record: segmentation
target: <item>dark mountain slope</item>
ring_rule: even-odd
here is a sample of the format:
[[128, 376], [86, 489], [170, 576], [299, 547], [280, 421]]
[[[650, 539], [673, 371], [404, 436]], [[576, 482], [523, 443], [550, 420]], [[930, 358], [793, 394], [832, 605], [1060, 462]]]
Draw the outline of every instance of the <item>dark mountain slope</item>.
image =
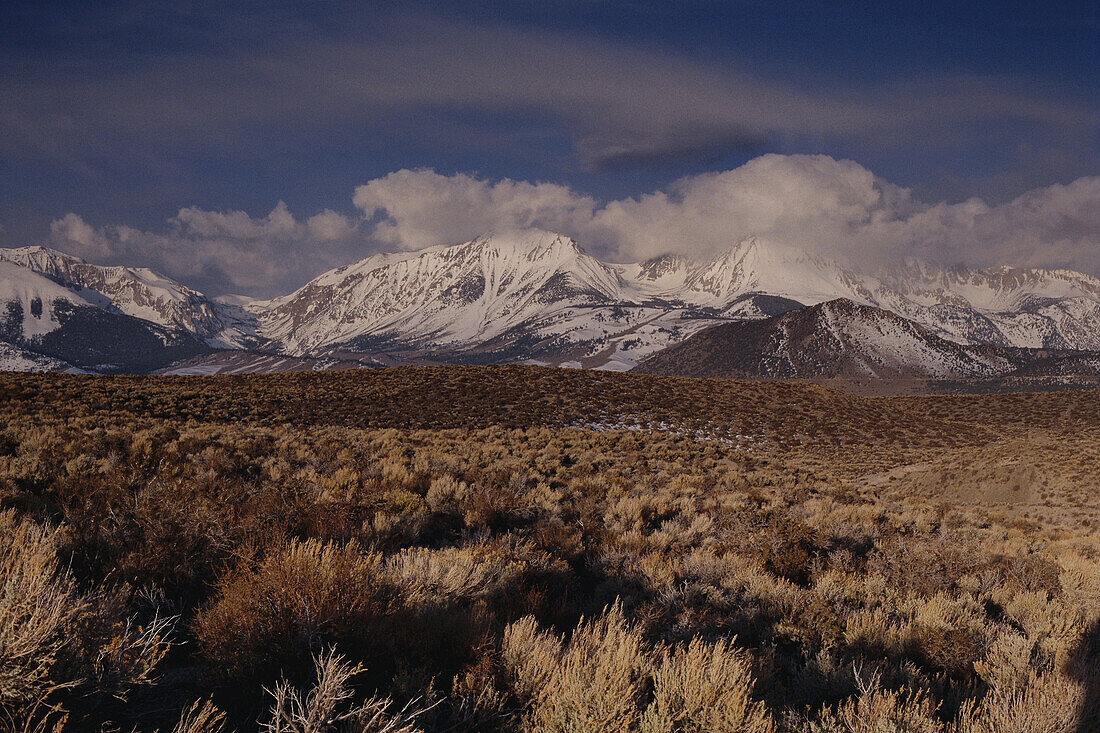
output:
[[1012, 370], [1013, 364], [996, 349], [970, 347], [951, 342], [891, 312], [843, 299], [838, 299], [760, 320], [724, 324], [701, 332], [644, 360], [634, 371], [656, 374], [704, 377], [774, 378], [861, 377], [888, 379], [907, 378], [970, 378], [995, 376]]

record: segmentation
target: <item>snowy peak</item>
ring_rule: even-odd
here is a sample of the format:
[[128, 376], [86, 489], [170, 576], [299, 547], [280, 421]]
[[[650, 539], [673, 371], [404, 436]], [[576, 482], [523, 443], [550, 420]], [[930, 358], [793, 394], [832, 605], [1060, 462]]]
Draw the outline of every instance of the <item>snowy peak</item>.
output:
[[261, 305], [261, 332], [284, 343], [290, 353], [302, 353], [364, 337], [399, 338], [405, 341], [452, 345], [469, 344], [491, 339], [514, 327], [567, 305], [607, 303], [621, 299], [620, 276], [614, 269], [584, 253], [572, 239], [557, 233], [536, 230], [483, 236], [461, 244], [398, 255], [380, 255], [325, 273], [291, 295]]
[[[915, 369], [907, 360], [879, 352], [880, 336], [908, 354], [924, 354], [941, 374], [965, 370], [966, 355], [942, 356], [957, 347], [979, 360], [971, 345], [1100, 352], [1100, 279], [1068, 271], [997, 267], [983, 270], [912, 262], [888, 272], [857, 271], [803, 251], [755, 237], [742, 240], [704, 261], [673, 253], [636, 263], [608, 265], [583, 251], [573, 239], [559, 233], [534, 229], [499, 232], [421, 251], [380, 254], [326, 272], [292, 293], [272, 300], [213, 299], [148, 269], [99, 266], [41, 246], [0, 251], [0, 301], [8, 306], [10, 342], [29, 349], [27, 339], [38, 339], [36, 349], [77, 332], [85, 324], [112, 322], [115, 333], [172, 340], [187, 334], [208, 347], [253, 349], [282, 355], [326, 360], [367, 356], [375, 363], [419, 363], [425, 361], [519, 361], [623, 369], [708, 327], [732, 321], [767, 321], [788, 312], [792, 324], [811, 318], [799, 309], [841, 299], [893, 314], [903, 320], [889, 325], [883, 316], [842, 312], [844, 305], [813, 310], [815, 327], [839, 335], [832, 341], [894, 364], [898, 374]], [[96, 364], [90, 349], [97, 336], [91, 333], [80, 361], [58, 346], [54, 354], [73, 365]], [[952, 346], [917, 347], [930, 335]], [[125, 325], [120, 316], [141, 322]]]
[[98, 308], [109, 307], [109, 301], [98, 293], [75, 291], [17, 263], [0, 259], [0, 337], [7, 341], [13, 341], [45, 335], [57, 329], [61, 323], [57, 311], [71, 306]]
[[558, 284], [566, 295], [585, 295], [598, 299], [614, 299], [620, 297], [620, 281], [615, 270], [583, 252], [573, 239], [557, 233], [534, 230], [482, 237], [460, 247], [469, 247], [479, 253], [481, 270], [486, 283], [484, 294], [486, 302], [506, 295], [508, 291], [524, 284], [536, 286], [536, 290], [559, 278]]
[[709, 294], [719, 301], [724, 302], [739, 294], [756, 290], [762, 274], [766, 277], [769, 273], [761, 273], [761, 247], [755, 238], [739, 242], [704, 266], [692, 273], [687, 282], [688, 289], [695, 292]]
[[807, 305], [838, 297], [845, 297], [866, 302], [868, 297], [865, 286], [858, 277], [834, 262], [766, 242], [756, 237], [739, 242], [704, 266], [693, 272], [686, 282], [685, 298], [722, 308], [738, 297], [750, 293], [760, 293], [787, 298]]
[[634, 271], [633, 277], [640, 282], [659, 284], [674, 284], [681, 285], [691, 273], [699, 265], [684, 255], [665, 254], [639, 263]]
[[0, 367], [29, 370], [61, 370], [84, 369], [96, 371], [145, 370], [208, 350], [189, 335], [177, 329], [169, 329], [144, 319], [128, 315], [117, 308], [105, 294], [93, 289], [45, 275], [10, 260], [0, 260]]
[[44, 247], [36, 246], [0, 250], [0, 259], [21, 266], [46, 277], [75, 292], [87, 292], [86, 299], [101, 296], [118, 312], [168, 328], [177, 329], [212, 344], [231, 347], [241, 345], [243, 334], [223, 308], [200, 293], [149, 269], [94, 265], [74, 256]]
[[[700, 328], [699, 317], [712, 321], [760, 319], [838, 298], [890, 310], [958, 344], [988, 343], [1003, 346], [1100, 349], [1100, 282], [1078, 273], [1002, 268], [971, 270], [911, 263], [898, 271], [876, 275], [849, 270], [835, 262], [755, 237], [739, 241], [706, 262], [671, 254], [632, 264], [608, 265], [584, 253], [572, 239], [551, 231], [527, 230], [483, 236], [464, 243], [408, 253], [383, 254], [325, 273], [291, 295], [249, 306], [260, 318], [260, 333], [294, 356], [335, 349], [376, 351], [380, 349], [454, 354], [484, 347], [500, 357], [500, 342], [537, 344], [541, 354], [553, 345], [580, 364], [628, 363], [631, 358], [616, 348], [652, 350], [662, 338], [671, 344]], [[506, 358], [523, 357], [513, 349]]]
[[1100, 299], [1100, 280], [1078, 272], [1002, 266], [979, 270], [959, 266], [941, 267], [931, 263], [909, 261], [903, 270], [889, 277], [891, 287], [918, 300], [943, 300], [956, 299], [982, 311], [1002, 312], [1019, 309], [1031, 303], [1044, 300], [1074, 298]]

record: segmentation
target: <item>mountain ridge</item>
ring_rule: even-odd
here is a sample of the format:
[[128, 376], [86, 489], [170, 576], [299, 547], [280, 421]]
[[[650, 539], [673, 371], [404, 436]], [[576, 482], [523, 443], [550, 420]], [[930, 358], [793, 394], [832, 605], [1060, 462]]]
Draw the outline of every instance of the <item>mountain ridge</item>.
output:
[[636, 372], [674, 376], [744, 378], [793, 378], [950, 379], [989, 378], [1004, 375], [1016, 366], [1000, 350], [956, 344], [890, 311], [844, 299], [835, 299], [765, 319], [724, 324], [707, 329], [644, 360], [635, 368]]
[[[105, 267], [42, 246], [0, 251], [0, 300], [29, 310], [30, 300], [16, 295], [21, 281], [36, 282], [47, 296], [145, 323], [211, 350], [238, 349], [310, 360], [314, 363], [464, 363], [517, 362], [624, 370], [708, 327], [732, 321], [761, 320], [840, 298], [890, 312], [953, 344], [1072, 351], [1100, 351], [1100, 279], [1070, 271], [999, 266], [982, 270], [911, 261], [892, 271], [864, 272], [847, 268], [834, 261], [753, 237], [736, 242], [712, 257], [699, 259], [671, 253], [638, 263], [608, 264], [585, 252], [574, 239], [557, 232], [529, 229], [483, 235], [462, 243], [409, 252], [381, 253], [325, 272], [291, 293], [267, 300], [210, 297], [146, 268]], [[48, 338], [55, 322], [23, 319], [26, 331], [6, 339], [22, 348], [34, 348], [34, 339]]]

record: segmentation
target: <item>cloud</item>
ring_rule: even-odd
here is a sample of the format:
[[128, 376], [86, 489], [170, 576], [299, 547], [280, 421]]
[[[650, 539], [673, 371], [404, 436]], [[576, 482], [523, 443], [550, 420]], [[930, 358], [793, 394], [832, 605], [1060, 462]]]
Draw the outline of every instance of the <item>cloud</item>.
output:
[[260, 297], [286, 293], [302, 283], [303, 273], [307, 278], [356, 258], [364, 245], [357, 221], [330, 210], [326, 210], [303, 221], [296, 220], [284, 203], [280, 201], [267, 216], [253, 217], [242, 211], [209, 211], [196, 208], [183, 208], [170, 222], [166, 232], [149, 232], [122, 225], [94, 227], [77, 214], [70, 213], [52, 223], [48, 244], [97, 263], [114, 263], [147, 266], [212, 294], [241, 293]]
[[1000, 206], [989, 206], [978, 198], [954, 205], [943, 203], [928, 207], [903, 222], [904, 227], [885, 226], [884, 236], [893, 235], [919, 255], [952, 261], [1075, 269], [1100, 275], [1100, 175], [1080, 178], [1068, 184], [1058, 184], [1032, 190]]
[[905, 190], [881, 180], [860, 165], [823, 156], [764, 155], [732, 170], [682, 178], [664, 190], [598, 205], [592, 198], [555, 184], [481, 180], [467, 175], [444, 176], [429, 170], [401, 170], [358, 187], [353, 200], [372, 224], [370, 230], [373, 240], [396, 249], [417, 249], [434, 244], [462, 241], [488, 231], [535, 226], [568, 233], [601, 256], [623, 262], [674, 252], [706, 257], [746, 237], [756, 236], [823, 254], [843, 254], [861, 231], [924, 209]]
[[356, 188], [355, 202], [369, 220], [365, 230], [376, 245], [405, 250], [461, 241], [487, 231], [533, 226], [566, 232], [599, 257], [629, 262], [671, 252], [704, 259], [746, 237], [757, 236], [775, 244], [859, 266], [895, 264], [911, 256], [951, 264], [1069, 267], [1100, 274], [1100, 177], [1085, 177], [1068, 184], [1036, 189], [996, 207], [977, 198], [955, 203], [926, 203], [915, 198], [911, 191], [883, 180], [856, 162], [823, 156], [764, 155], [732, 170], [686, 177], [657, 192], [600, 204], [563, 186], [477, 179], [467, 175], [443, 176], [429, 170], [399, 171]]
[[398, 171], [356, 187], [353, 201], [368, 220], [377, 220], [372, 227], [373, 238], [380, 244], [403, 250], [414, 250], [437, 244], [464, 241], [487, 231], [534, 227], [575, 232], [592, 219], [596, 201], [558, 184], [518, 182], [507, 179], [492, 182], [461, 174], [446, 176], [424, 169]]
[[[1099, 125], [1094, 105], [1065, 93], [1057, 95], [1027, 79], [1001, 75], [941, 75], [931, 80], [909, 75], [876, 83], [838, 78], [828, 83], [767, 77], [750, 58], [705, 60], [650, 44], [498, 23], [474, 22], [422, 12], [381, 13], [368, 22], [350, 16], [344, 25], [362, 31], [341, 33], [289, 28], [273, 36], [278, 42], [188, 47], [155, 55], [146, 63], [118, 64], [112, 53], [74, 63], [57, 53], [0, 60], [0, 99], [18, 100], [18, 104], [0, 105], [0, 146], [15, 155], [32, 147], [48, 157], [96, 156], [139, 138], [138, 150], [149, 150], [149, 138], [197, 141], [216, 148], [249, 148], [262, 125], [311, 129], [397, 118], [404, 130], [417, 129], [429, 136], [456, 113], [474, 113], [486, 119], [532, 116], [548, 121], [570, 143], [577, 163], [591, 169], [648, 165], [758, 151], [772, 138], [821, 140], [824, 135], [843, 139], [920, 140], [926, 145], [950, 145], [957, 137], [942, 135], [943, 127], [985, 129], [975, 122], [1013, 120], [1054, 130], [1076, 139], [1092, 139]], [[256, 18], [238, 18], [231, 26], [249, 28]]]
[[753, 235], [780, 246], [862, 267], [895, 264], [912, 257], [949, 264], [1037, 266], [1074, 269], [1100, 275], [1100, 176], [1039, 188], [997, 206], [976, 198], [958, 202], [924, 202], [853, 161], [822, 156], [762, 155], [735, 169], [689, 176], [650, 194], [602, 203], [559, 184], [485, 179], [465, 174], [443, 175], [427, 169], [397, 171], [355, 187], [353, 201], [361, 216], [351, 217], [329, 210], [298, 220], [281, 201], [267, 216], [253, 217], [244, 212], [182, 208], [161, 234], [122, 226], [94, 227], [73, 212], [51, 224], [51, 244], [92, 260], [146, 265], [214, 293], [232, 291], [265, 296], [284, 294], [326, 269], [346, 264], [380, 251], [411, 250], [466, 241], [482, 233], [533, 227], [565, 232], [602, 259], [624, 262], [675, 252], [702, 259]]
[[104, 231], [98, 230], [88, 224], [78, 215], [74, 213], [69, 213], [60, 219], [53, 221], [50, 228], [50, 240], [54, 243], [64, 243], [69, 251], [79, 256], [94, 259], [113, 256], [111, 240]]
[[592, 233], [622, 257], [649, 257], [671, 249], [703, 257], [744, 238], [754, 236], [824, 254], [839, 251], [856, 228], [912, 205], [906, 191], [876, 178], [870, 171], [851, 161], [838, 161], [826, 156], [791, 156], [765, 155], [733, 170], [694, 176], [677, 181], [665, 191], [608, 203], [591, 222]]

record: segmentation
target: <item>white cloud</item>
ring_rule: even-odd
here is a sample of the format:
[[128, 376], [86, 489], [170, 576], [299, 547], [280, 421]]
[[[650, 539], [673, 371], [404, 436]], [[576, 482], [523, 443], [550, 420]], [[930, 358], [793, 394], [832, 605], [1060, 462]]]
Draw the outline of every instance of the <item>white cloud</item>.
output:
[[81, 217], [74, 213], [70, 213], [65, 216], [52, 222], [50, 237], [52, 242], [63, 242], [67, 244], [70, 251], [83, 257], [94, 258], [111, 256], [112, 252], [111, 243], [105, 234], [86, 223]]
[[776, 242], [823, 253], [837, 250], [841, 239], [847, 239], [855, 229], [912, 205], [906, 192], [875, 177], [871, 172], [851, 161], [838, 161], [826, 156], [793, 156], [763, 155], [734, 170], [688, 177], [673, 184], [668, 191], [612, 202], [599, 211], [591, 226], [621, 257], [648, 257], [670, 250], [699, 255], [710, 254], [744, 238], [755, 235]]
[[443, 176], [428, 170], [396, 172], [356, 188], [355, 203], [369, 219], [375, 218], [371, 238], [385, 248], [413, 250], [434, 244], [460, 242], [482, 232], [532, 225], [568, 233], [596, 255], [623, 262], [674, 252], [703, 258], [750, 236], [855, 264], [888, 263], [911, 257], [978, 265], [1001, 264], [1065, 267], [1100, 273], [1100, 177], [1082, 178], [1070, 184], [1037, 189], [996, 207], [977, 199], [962, 202], [929, 204], [915, 199], [909, 190], [888, 183], [855, 162], [822, 156], [763, 155], [736, 169], [683, 178], [662, 191], [597, 205], [591, 198], [557, 185], [483, 180], [464, 175]]
[[1080, 178], [1066, 185], [1058, 184], [1030, 191], [1000, 206], [990, 206], [978, 199], [952, 205], [943, 203], [931, 206], [904, 221], [904, 227], [887, 227], [884, 236], [893, 235], [920, 256], [979, 264], [1006, 264], [1022, 266], [1060, 267], [1100, 274], [1100, 175]]
[[320, 242], [338, 241], [354, 237], [358, 224], [343, 215], [331, 210], [326, 210], [309, 218], [306, 222], [306, 229], [309, 236]]
[[185, 208], [176, 215], [166, 233], [145, 232], [122, 226], [95, 228], [73, 213], [56, 220], [50, 230], [54, 245], [93, 260], [147, 265], [214, 293], [231, 290], [267, 296], [285, 293], [323, 271], [381, 251], [410, 250], [465, 241], [483, 233], [536, 226], [569, 234], [595, 255], [614, 261], [631, 261], [673, 252], [704, 258], [749, 236], [860, 266], [892, 263], [911, 256], [953, 264], [1059, 267], [1100, 274], [1100, 176], [1036, 189], [998, 206], [976, 199], [953, 203], [925, 203], [854, 162], [822, 156], [763, 155], [736, 169], [683, 178], [659, 192], [599, 204], [591, 197], [558, 184], [482, 179], [463, 174], [444, 176], [429, 170], [400, 170], [357, 187], [352, 198], [363, 218], [350, 218], [329, 209], [300, 221], [281, 202], [266, 216]]
[[177, 215], [176, 221], [187, 235], [205, 238], [226, 238], [236, 240], [248, 240], [282, 238], [298, 234], [299, 225], [287, 208], [284, 202], [280, 201], [266, 217], [254, 219], [242, 211], [219, 212], [202, 210], [194, 207], [181, 209]]
[[369, 220], [381, 217], [373, 226], [373, 237], [382, 244], [399, 249], [414, 250], [437, 244], [463, 241], [488, 231], [534, 227], [573, 232], [591, 221], [596, 203], [591, 197], [580, 195], [558, 184], [517, 182], [507, 179], [491, 182], [464, 175], [444, 176], [429, 170], [401, 170], [356, 187], [353, 202]]
[[93, 227], [73, 212], [51, 224], [50, 244], [94, 262], [141, 264], [213, 293], [236, 292], [262, 296], [285, 293], [301, 284], [303, 273], [310, 276], [356, 258], [363, 245], [357, 221], [328, 209], [302, 222], [296, 219], [282, 201], [264, 217], [253, 217], [242, 211], [209, 211], [196, 208], [181, 208], [165, 233], [148, 232], [125, 226]]
[[856, 234], [921, 209], [905, 190], [879, 179], [858, 164], [822, 156], [765, 155], [733, 170], [694, 176], [677, 181], [663, 191], [597, 205], [593, 199], [557, 185], [482, 180], [465, 175], [443, 176], [429, 170], [399, 171], [357, 187], [354, 201], [368, 219], [381, 216], [372, 229], [375, 240], [392, 248], [413, 250], [440, 243], [461, 241], [488, 231], [533, 226], [567, 232], [598, 254], [618, 260], [642, 259], [674, 251], [703, 257], [751, 235], [813, 251], [838, 253], [848, 248]]

